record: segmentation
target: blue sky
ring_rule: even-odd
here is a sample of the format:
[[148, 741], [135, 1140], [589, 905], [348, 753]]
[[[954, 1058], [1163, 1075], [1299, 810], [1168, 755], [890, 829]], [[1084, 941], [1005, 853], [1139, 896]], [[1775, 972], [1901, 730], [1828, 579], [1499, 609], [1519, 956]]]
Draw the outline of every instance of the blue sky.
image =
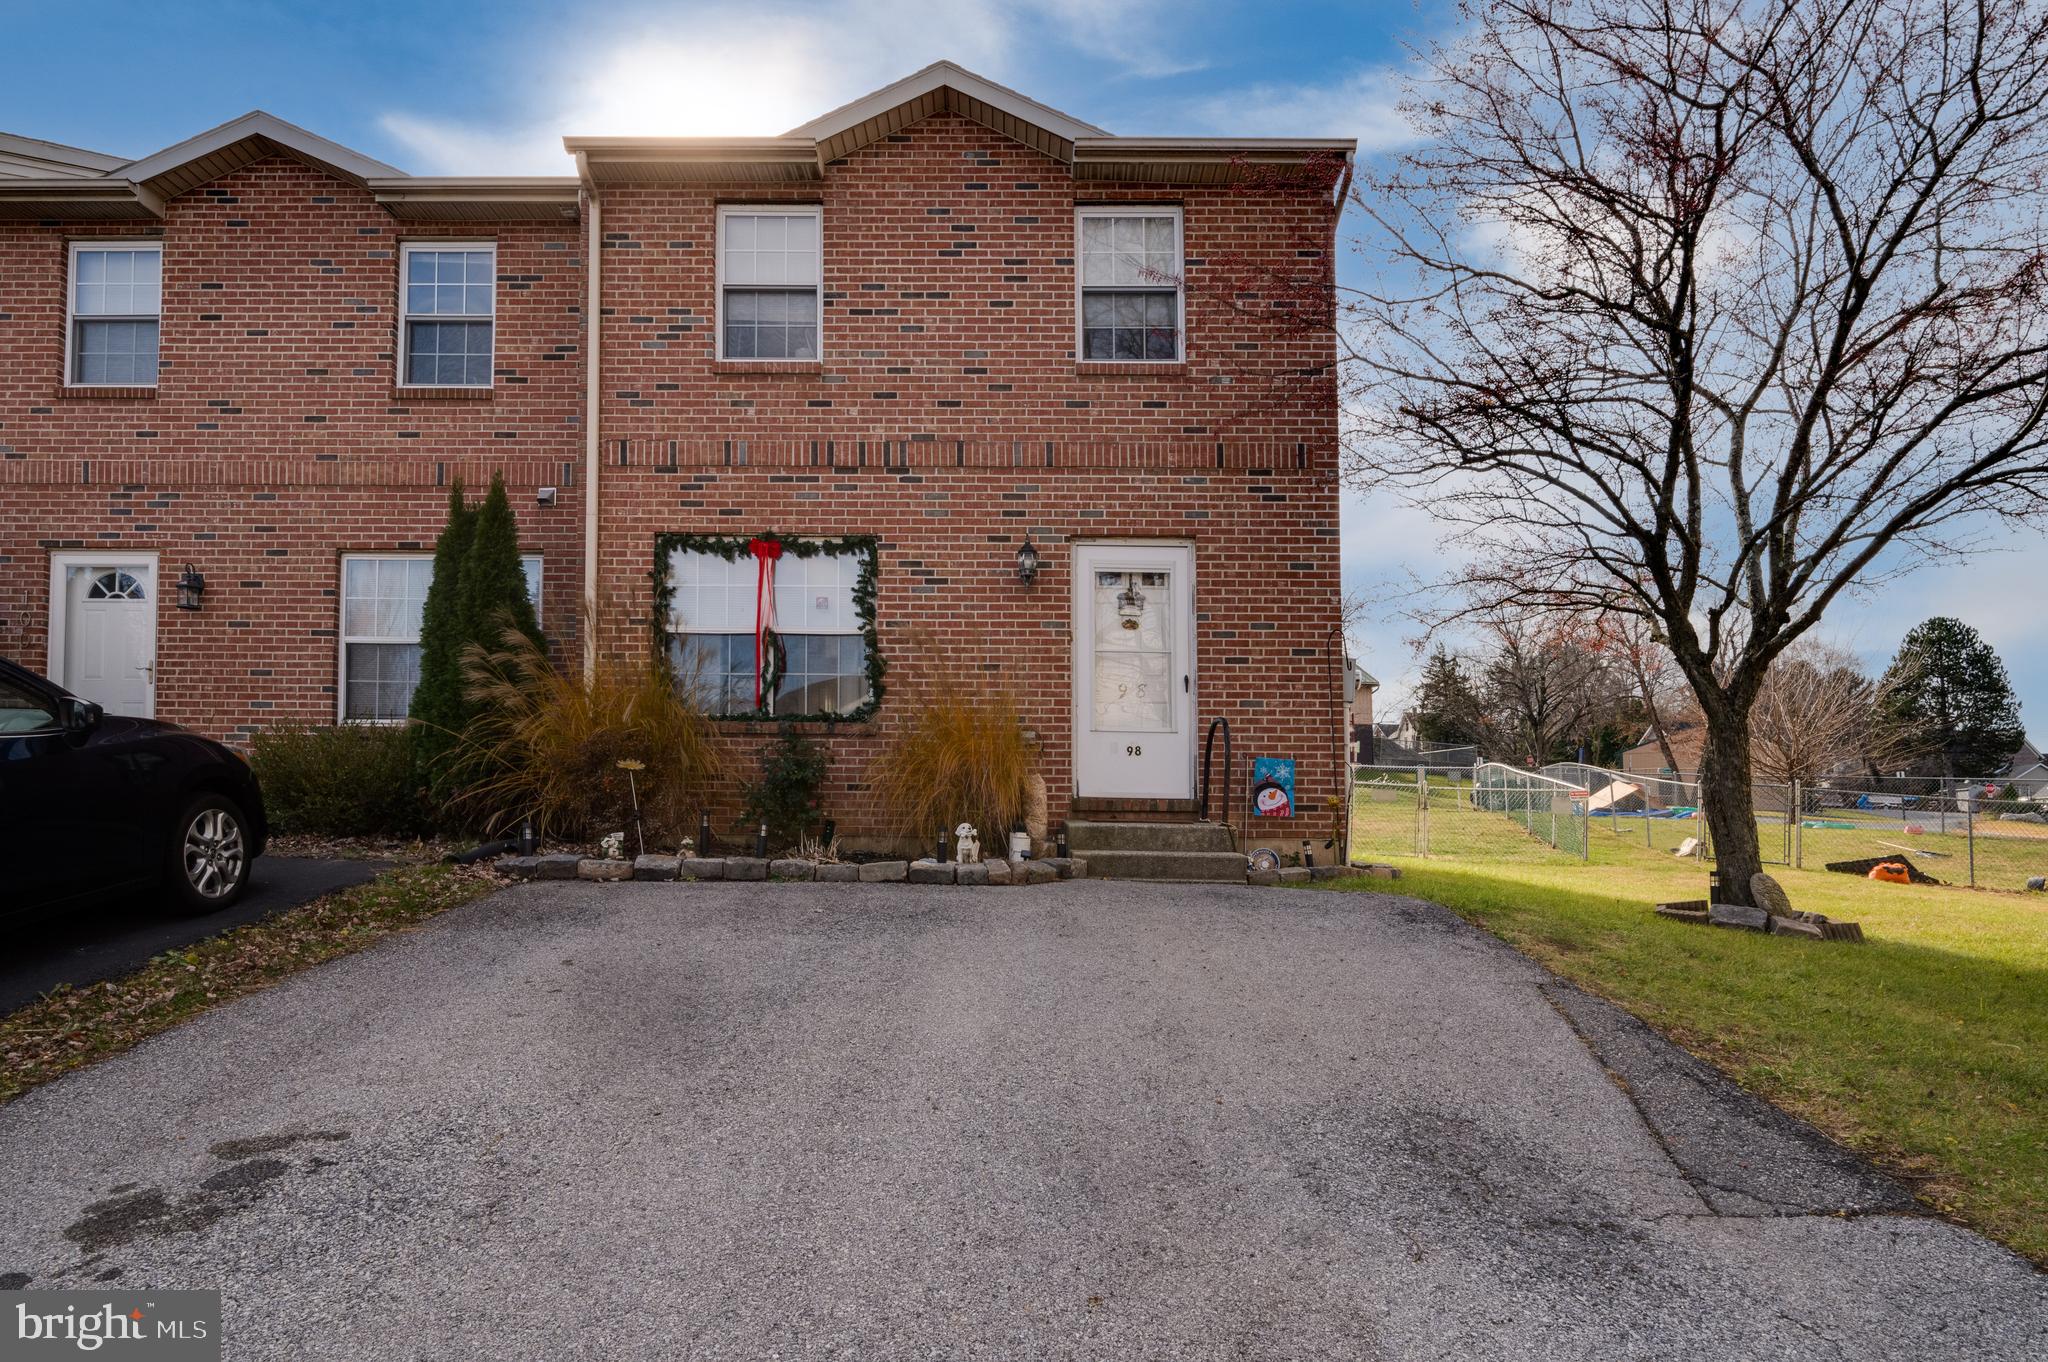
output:
[[[499, 3], [195, 4], [0, 0], [0, 27], [12, 52], [0, 94], [0, 129], [135, 157], [257, 107], [415, 173], [569, 173], [562, 134], [775, 134], [938, 58], [948, 58], [1118, 134], [1356, 135], [1367, 153], [1399, 145], [1404, 131], [1394, 109], [1407, 45], [1444, 29], [1453, 20], [1448, 3], [1226, 3], [1216, 0], [842, 0], [838, 3]], [[2048, 581], [2048, 550], [2039, 534], [1995, 534], [1970, 563], [1923, 570], [1835, 610], [1822, 634], [1881, 670], [1906, 628], [1932, 614], [1953, 614], [1977, 626], [2004, 655], [2037, 737], [2048, 737], [2048, 614], [2028, 582]], [[1383, 708], [1400, 706], [1416, 669], [1399, 609], [1412, 573], [1435, 577], [1445, 564], [1429, 519], [1383, 495], [1352, 491], [1345, 496], [1345, 582], [1379, 605], [1364, 642], [1364, 664], [1384, 681]], [[1362, 279], [1370, 264], [1347, 253], [1344, 271]]]

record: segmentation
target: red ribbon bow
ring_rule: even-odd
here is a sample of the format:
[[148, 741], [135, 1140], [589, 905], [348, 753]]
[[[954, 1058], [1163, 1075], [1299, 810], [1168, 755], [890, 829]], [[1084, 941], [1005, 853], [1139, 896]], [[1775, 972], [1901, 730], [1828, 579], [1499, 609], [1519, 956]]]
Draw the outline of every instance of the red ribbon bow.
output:
[[748, 551], [757, 561], [757, 613], [755, 634], [756, 650], [754, 705], [757, 710], [764, 707], [764, 673], [767, 663], [769, 640], [775, 623], [774, 606], [774, 565], [783, 553], [783, 546], [778, 540], [756, 538], [749, 541]]

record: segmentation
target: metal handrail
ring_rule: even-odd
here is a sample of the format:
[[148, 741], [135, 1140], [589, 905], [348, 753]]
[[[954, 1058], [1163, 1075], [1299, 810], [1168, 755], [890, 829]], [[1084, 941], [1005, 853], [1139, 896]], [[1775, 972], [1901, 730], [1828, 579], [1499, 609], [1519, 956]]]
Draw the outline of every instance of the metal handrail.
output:
[[1216, 733], [1219, 725], [1222, 729], [1224, 750], [1223, 797], [1222, 807], [1225, 823], [1229, 822], [1230, 794], [1230, 779], [1232, 767], [1232, 754], [1230, 726], [1226, 716], [1216, 716], [1209, 725], [1204, 740], [1200, 805], [1200, 818], [1206, 822], [1209, 817], [1211, 782], [1211, 761]]

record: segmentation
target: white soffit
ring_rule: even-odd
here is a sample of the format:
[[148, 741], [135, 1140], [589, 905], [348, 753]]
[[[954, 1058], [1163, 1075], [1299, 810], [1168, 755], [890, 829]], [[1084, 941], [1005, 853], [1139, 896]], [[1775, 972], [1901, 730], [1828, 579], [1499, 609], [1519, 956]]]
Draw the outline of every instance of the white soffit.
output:
[[947, 61], [941, 61], [793, 129], [789, 136], [815, 139], [821, 161], [831, 162], [935, 113], [948, 112], [964, 116], [1057, 159], [1070, 160], [1074, 142], [1081, 137], [1107, 137], [1104, 129], [1081, 121]]
[[282, 152], [359, 186], [374, 178], [403, 176], [404, 172], [261, 111], [254, 111], [117, 169], [121, 177], [145, 185], [166, 200], [265, 157]]

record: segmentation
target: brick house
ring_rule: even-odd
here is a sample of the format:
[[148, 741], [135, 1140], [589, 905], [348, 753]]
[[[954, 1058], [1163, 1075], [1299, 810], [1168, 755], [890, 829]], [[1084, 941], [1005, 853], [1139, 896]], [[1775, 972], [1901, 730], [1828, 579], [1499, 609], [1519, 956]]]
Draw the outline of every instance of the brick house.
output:
[[[1118, 138], [943, 62], [778, 138], [566, 138], [576, 177], [414, 177], [257, 113], [135, 161], [4, 135], [0, 142], [0, 652], [114, 707], [151, 713], [236, 741], [275, 721], [387, 720], [404, 714], [431, 545], [452, 479], [507, 478], [545, 629], [565, 658], [663, 645], [748, 746], [789, 722], [826, 740], [832, 758], [827, 803], [845, 835], [879, 829], [861, 772], [922, 687], [1000, 683], [1018, 695], [1042, 751], [1050, 815], [1193, 809], [1203, 732], [1229, 720], [1237, 822], [1252, 756], [1295, 759], [1294, 817], [1249, 820], [1258, 841], [1321, 840], [1341, 777], [1343, 704], [1333, 340], [1312, 314], [1329, 281], [1349, 141]], [[771, 557], [780, 676], [759, 674], [759, 553]], [[198, 610], [173, 608], [187, 566], [205, 579]]]

